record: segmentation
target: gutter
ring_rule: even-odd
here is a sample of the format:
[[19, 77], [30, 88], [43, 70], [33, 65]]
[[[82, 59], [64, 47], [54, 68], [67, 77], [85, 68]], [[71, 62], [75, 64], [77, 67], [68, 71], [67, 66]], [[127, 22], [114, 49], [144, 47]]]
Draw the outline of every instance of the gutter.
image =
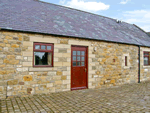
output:
[[140, 83], [140, 45], [137, 47], [139, 47], [138, 56], [138, 62], [139, 60], [138, 65], [138, 83]]

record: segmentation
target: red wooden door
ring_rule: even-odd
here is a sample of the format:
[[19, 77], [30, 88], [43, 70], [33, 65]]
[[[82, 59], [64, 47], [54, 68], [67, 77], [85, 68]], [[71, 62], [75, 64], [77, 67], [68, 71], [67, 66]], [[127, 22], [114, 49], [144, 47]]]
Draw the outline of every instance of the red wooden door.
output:
[[78, 46], [72, 46], [71, 49], [71, 90], [84, 89], [86, 89], [88, 86], [88, 81], [87, 77], [88, 71], [88, 47]]

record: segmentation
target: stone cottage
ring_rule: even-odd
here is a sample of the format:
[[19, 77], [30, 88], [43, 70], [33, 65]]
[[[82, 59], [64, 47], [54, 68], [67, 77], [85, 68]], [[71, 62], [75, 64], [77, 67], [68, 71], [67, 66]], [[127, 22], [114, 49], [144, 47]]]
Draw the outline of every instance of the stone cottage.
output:
[[136, 26], [125, 22], [117, 21], [114, 19], [66, 7], [34, 0], [4, 0], [0, 2], [0, 98], [6, 98], [6, 96], [23, 96], [35, 94], [56, 92], [92, 88], [98, 88], [107, 87], [143, 81], [150, 79], [150, 39], [146, 32]]

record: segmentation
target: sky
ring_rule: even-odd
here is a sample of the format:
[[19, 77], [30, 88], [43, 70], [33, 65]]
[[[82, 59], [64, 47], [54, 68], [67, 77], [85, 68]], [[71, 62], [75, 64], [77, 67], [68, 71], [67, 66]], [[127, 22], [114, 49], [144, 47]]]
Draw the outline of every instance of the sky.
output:
[[135, 24], [143, 29], [144, 31], [149, 32], [150, 32], [150, 0], [39, 0], [42, 1], [55, 4], [62, 5], [64, 6], [73, 8], [89, 12], [100, 15], [116, 19], [121, 20], [128, 23], [133, 24]]

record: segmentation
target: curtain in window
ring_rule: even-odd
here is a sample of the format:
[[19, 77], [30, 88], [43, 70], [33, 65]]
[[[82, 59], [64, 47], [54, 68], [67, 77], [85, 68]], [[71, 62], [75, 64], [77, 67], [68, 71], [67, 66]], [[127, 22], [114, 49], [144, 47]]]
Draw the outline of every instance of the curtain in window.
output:
[[148, 57], [144, 57], [144, 64], [147, 65], [148, 65]]
[[48, 53], [48, 57], [47, 55], [48, 59], [47, 57], [48, 61], [48, 65], [52, 65], [52, 53]]

